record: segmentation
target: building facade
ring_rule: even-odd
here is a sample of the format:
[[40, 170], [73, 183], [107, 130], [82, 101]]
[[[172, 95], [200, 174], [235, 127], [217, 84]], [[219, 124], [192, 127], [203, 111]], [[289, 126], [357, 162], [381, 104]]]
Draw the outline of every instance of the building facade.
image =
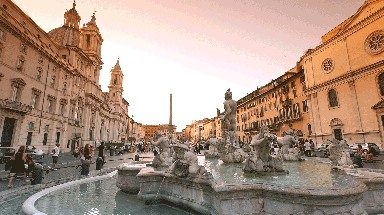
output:
[[382, 24], [384, 20], [384, 0], [367, 0], [355, 14], [322, 37], [322, 44], [313, 49], [309, 49], [301, 59], [306, 75], [306, 92], [310, 105], [310, 119], [313, 131], [312, 136], [319, 143], [325, 142], [329, 139], [345, 139], [349, 144], [369, 142], [377, 143], [382, 149], [384, 141], [383, 131], [384, 117], [383, 109], [384, 83], [384, 49], [383, 45], [384, 31]]
[[48, 152], [59, 142], [63, 151], [70, 151], [76, 146], [82, 146], [87, 143], [92, 144], [103, 141], [109, 141], [118, 142], [127, 139], [128, 102], [122, 98], [122, 86], [123, 76], [118, 60], [111, 72], [111, 81], [108, 92], [102, 92], [99, 82], [100, 73], [103, 63], [101, 59], [101, 47], [103, 40], [96, 23], [96, 18], [94, 13], [89, 22], [80, 27], [81, 18], [77, 12], [75, 2], [71, 9], [65, 12], [63, 25], [46, 33], [26, 14], [10, 0], [0, 0], [0, 31], [0, 83], [0, 130], [1, 146], [8, 146], [33, 145]]

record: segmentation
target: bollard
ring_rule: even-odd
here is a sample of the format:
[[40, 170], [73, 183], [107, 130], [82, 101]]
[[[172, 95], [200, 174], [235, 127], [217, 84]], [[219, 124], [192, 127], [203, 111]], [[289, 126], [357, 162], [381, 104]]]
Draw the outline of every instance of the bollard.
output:
[[90, 164], [89, 160], [86, 160], [82, 162], [81, 175], [88, 175], [89, 173]]
[[98, 157], [96, 161], [96, 170], [101, 170], [101, 169], [103, 165], [104, 164], [103, 159], [102, 157]]
[[31, 184], [34, 185], [40, 184], [42, 183], [43, 175], [43, 166], [39, 164], [35, 165], [37, 166], [34, 166], [32, 174], [32, 179]]

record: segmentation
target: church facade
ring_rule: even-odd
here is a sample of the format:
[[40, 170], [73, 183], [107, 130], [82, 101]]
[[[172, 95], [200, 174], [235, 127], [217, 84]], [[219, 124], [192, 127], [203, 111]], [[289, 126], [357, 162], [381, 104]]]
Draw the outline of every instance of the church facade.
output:
[[76, 3], [73, 3], [73, 7], [65, 12], [63, 25], [47, 33], [43, 30], [26, 14], [10, 0], [0, 0], [0, 132], [1, 147], [17, 147], [21, 145], [31, 145], [49, 152], [59, 142], [63, 151], [69, 151], [89, 143], [93, 145], [102, 141], [123, 142], [128, 140], [127, 135], [128, 111], [129, 103], [122, 97], [123, 89], [123, 74], [118, 61], [111, 71], [111, 81], [109, 87], [109, 92], [102, 92], [99, 80], [103, 63], [101, 59], [101, 47], [103, 40], [96, 22], [95, 14], [92, 15], [89, 22], [80, 26], [81, 18], [76, 9]]

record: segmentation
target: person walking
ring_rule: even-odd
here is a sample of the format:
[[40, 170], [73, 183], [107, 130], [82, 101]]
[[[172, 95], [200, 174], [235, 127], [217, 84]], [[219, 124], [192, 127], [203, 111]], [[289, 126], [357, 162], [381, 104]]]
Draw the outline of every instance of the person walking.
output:
[[77, 158], [79, 154], [79, 151], [78, 147], [75, 147], [74, 151], [73, 152], [74, 157]]
[[89, 160], [90, 162], [91, 156], [91, 151], [89, 147], [89, 144], [86, 144], [82, 152], [82, 156], [83, 155], [85, 160]]
[[105, 158], [104, 151], [105, 147], [104, 146], [104, 142], [101, 142], [100, 146], [98, 148], [99, 154], [97, 155], [103, 159], [103, 163], [105, 163]]
[[305, 148], [305, 152], [306, 156], [311, 157], [311, 145], [308, 140], [305, 140], [304, 146]]
[[11, 159], [13, 162], [11, 169], [11, 171], [9, 181], [8, 188], [11, 188], [12, 186], [12, 181], [16, 174], [17, 173], [21, 173], [23, 177], [24, 181], [24, 185], [25, 184], [27, 183], [26, 178], [26, 170], [24, 165], [26, 156], [25, 149], [26, 149], [25, 146], [20, 146], [17, 153], [15, 153]]
[[52, 154], [53, 161], [52, 168], [50, 168], [54, 171], [58, 170], [55, 167], [58, 162], [58, 158], [60, 150], [60, 145], [58, 142], [52, 151], [53, 155]]

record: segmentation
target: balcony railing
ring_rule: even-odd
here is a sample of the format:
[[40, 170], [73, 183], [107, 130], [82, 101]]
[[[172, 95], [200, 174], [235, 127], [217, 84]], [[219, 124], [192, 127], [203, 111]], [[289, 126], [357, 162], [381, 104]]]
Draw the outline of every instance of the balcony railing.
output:
[[6, 109], [19, 112], [24, 113], [24, 114], [30, 112], [32, 108], [30, 105], [27, 105], [20, 102], [8, 100], [9, 99], [0, 99], [0, 108], [5, 109]]

